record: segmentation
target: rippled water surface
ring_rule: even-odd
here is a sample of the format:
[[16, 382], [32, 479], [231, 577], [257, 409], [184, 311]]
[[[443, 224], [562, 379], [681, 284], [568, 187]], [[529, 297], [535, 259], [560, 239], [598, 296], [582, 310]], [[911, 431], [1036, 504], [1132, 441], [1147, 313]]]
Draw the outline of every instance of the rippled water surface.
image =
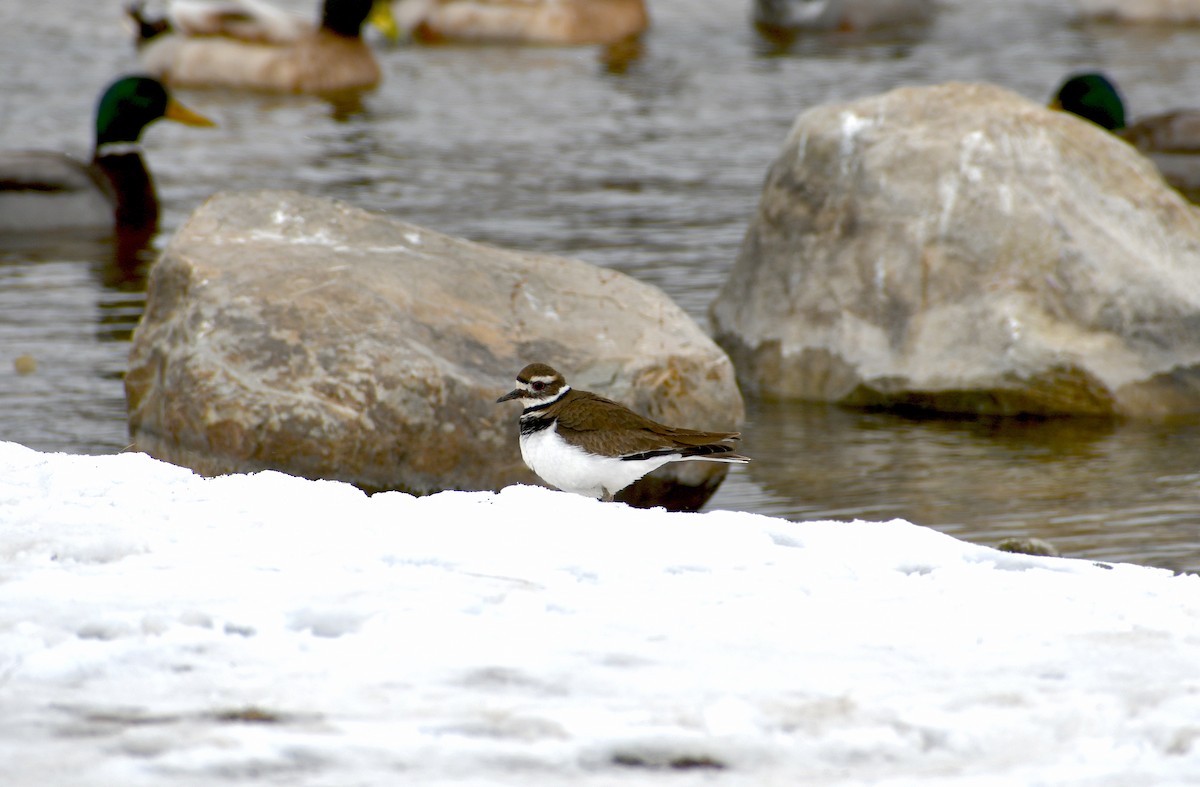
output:
[[[1135, 116], [1200, 101], [1200, 31], [1078, 25], [1064, 2], [945, 0], [931, 25], [881, 37], [844, 35], [770, 42], [748, 25], [747, 0], [648, 0], [655, 25], [631, 60], [613, 60], [597, 50], [379, 46], [386, 82], [357, 107], [334, 107], [320, 100], [202, 91], [180, 93], [185, 102], [217, 120], [221, 127], [206, 131], [160, 122], [146, 136], [147, 159], [157, 178], [164, 211], [158, 249], [198, 203], [220, 189], [289, 188], [342, 199], [450, 234], [512, 247], [580, 257], [658, 285], [706, 326], [706, 309], [731, 266], [769, 165], [799, 110], [819, 103], [856, 98], [906, 84], [985, 79], [1044, 101], [1064, 72], [1100, 66], [1118, 78]], [[750, 402], [744, 449], [758, 461], [731, 476], [709, 507], [743, 509], [792, 518], [904, 518], [986, 544], [1014, 534], [1048, 538], [1067, 554], [1200, 570], [1200, 425], [1046, 421], [930, 421], [820, 407]], [[0, 437], [44, 450], [114, 453], [128, 444], [121, 379], [130, 335], [144, 303], [144, 267], [117, 266], [106, 244], [61, 240], [47, 246], [0, 246]], [[87, 155], [95, 97], [113, 74], [136, 67], [119, 1], [57, 0], [42, 4], [0, 3], [0, 148], [52, 147]], [[18, 375], [11, 362], [24, 353], [38, 360], [35, 374]], [[315, 13], [316, 1], [290, 3]]]

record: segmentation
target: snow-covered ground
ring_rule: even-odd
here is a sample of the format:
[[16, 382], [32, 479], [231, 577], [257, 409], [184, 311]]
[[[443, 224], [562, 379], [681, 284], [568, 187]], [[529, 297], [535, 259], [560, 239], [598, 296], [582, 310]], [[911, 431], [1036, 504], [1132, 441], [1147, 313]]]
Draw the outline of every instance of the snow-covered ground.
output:
[[137, 454], [97, 457], [43, 454], [0, 442], [0, 785], [529, 785], [1162, 785], [1200, 782], [1200, 578], [1147, 568], [1005, 554], [904, 522], [796, 523], [739, 513], [684, 514], [639, 510], [533, 487], [415, 498], [394, 492], [368, 497], [351, 486], [266, 473], [208, 479]]

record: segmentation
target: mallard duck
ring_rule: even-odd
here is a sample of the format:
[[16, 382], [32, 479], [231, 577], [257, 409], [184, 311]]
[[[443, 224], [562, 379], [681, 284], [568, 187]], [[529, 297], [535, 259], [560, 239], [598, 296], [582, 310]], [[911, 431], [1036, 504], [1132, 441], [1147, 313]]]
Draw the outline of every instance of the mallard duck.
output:
[[1085, 118], [1123, 138], [1154, 161], [1168, 183], [1196, 202], [1200, 196], [1200, 110], [1177, 110], [1142, 118], [1132, 125], [1127, 125], [1125, 105], [1114, 83], [1101, 73], [1084, 73], [1068, 77], [1056, 93], [1051, 106]]
[[368, 18], [392, 38], [397, 35], [388, 0], [325, 0], [319, 25], [255, 0], [187, 0], [172, 4], [172, 12], [162, 20], [146, 20], [139, 2], [127, 8], [138, 26], [140, 56], [144, 69], [173, 86], [242, 88], [287, 93], [327, 93], [373, 88], [381, 78], [380, 68], [360, 32]]
[[558, 45], [614, 44], [636, 36], [645, 30], [649, 22], [644, 0], [401, 0], [395, 10], [401, 28], [409, 31], [414, 40], [427, 43], [448, 42]]
[[[318, 23], [305, 16], [260, 0], [173, 0], [167, 7], [165, 16], [154, 21], [144, 16], [144, 0], [138, 0], [127, 6], [127, 12], [138, 26], [138, 41], [139, 45], [161, 34], [173, 32], [188, 36], [208, 36], [221, 35], [253, 42], [282, 44], [293, 43], [315, 31]], [[365, 24], [373, 25], [391, 40], [398, 38], [398, 31], [388, 0], [375, 0]]]
[[30, 150], [0, 153], [0, 232], [34, 233], [66, 230], [103, 234], [119, 231], [153, 231], [157, 224], [158, 204], [153, 182], [140, 154], [139, 140], [144, 128], [161, 117], [194, 126], [212, 126], [216, 124], [172, 99], [158, 79], [131, 75], [111, 83], [98, 102], [95, 119], [95, 146], [91, 163], [85, 163], [58, 152]]
[[755, 23], [761, 27], [774, 30], [859, 30], [908, 24], [927, 20], [932, 14], [934, 5], [932, 0], [754, 0], [753, 17]]

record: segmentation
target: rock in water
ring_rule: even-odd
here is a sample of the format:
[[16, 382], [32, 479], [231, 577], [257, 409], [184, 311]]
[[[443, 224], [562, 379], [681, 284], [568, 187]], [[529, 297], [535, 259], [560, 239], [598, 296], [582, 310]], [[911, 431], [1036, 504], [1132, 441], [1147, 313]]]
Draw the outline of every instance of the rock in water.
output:
[[1041, 107], [1009, 91], [988, 85], [950, 84], [900, 90], [850, 103], [817, 107], [801, 115], [768, 175], [761, 201], [731, 274], [711, 309], [717, 339], [731, 354], [744, 390], [772, 396], [870, 406], [958, 413], [1162, 416], [1200, 410], [1200, 213], [1166, 185], [1152, 164], [1129, 146], [1089, 122]]
[[[620, 273], [575, 260], [503, 250], [453, 238], [333, 201], [289, 192], [217, 194], [190, 216], [151, 270], [146, 311], [135, 334], [126, 381], [130, 429], [137, 449], [207, 474], [274, 469], [306, 477], [344, 480], [368, 489], [396, 489], [419, 493], [451, 489], [489, 489], [536, 480], [520, 459], [514, 414], [494, 401], [529, 359], [552, 359], [583, 387], [603, 392], [656, 419], [717, 429], [735, 429], [744, 415], [730, 360], [683, 311], [658, 290]], [[664, 468], [628, 490], [630, 502], [694, 509], [710, 496], [724, 475], [724, 466], [695, 462]]]

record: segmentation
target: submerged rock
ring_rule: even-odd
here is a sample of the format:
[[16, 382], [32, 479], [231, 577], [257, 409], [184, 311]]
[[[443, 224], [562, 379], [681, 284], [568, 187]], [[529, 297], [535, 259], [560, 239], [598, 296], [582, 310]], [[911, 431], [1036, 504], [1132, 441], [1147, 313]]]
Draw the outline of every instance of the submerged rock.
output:
[[1133, 148], [1087, 121], [1044, 108], [1008, 91], [987, 85], [949, 84], [897, 90], [861, 101], [818, 107], [800, 115], [781, 154], [770, 169], [757, 215], [749, 228], [737, 261], [711, 310], [718, 340], [731, 354], [745, 390], [777, 397], [959, 413], [1159, 416], [1200, 411], [1200, 216]]
[[1061, 553], [1051, 542], [1035, 537], [1011, 537], [1003, 540], [995, 546], [999, 551], [1036, 556], [1061, 557]]
[[[131, 434], [138, 450], [210, 474], [276, 469], [300, 476], [348, 481], [368, 489], [394, 489], [423, 493], [447, 489], [497, 489], [509, 484], [537, 482], [519, 456], [516, 408], [494, 403], [521, 367], [534, 360], [553, 363], [581, 387], [596, 390], [658, 420], [709, 429], [735, 429], [744, 415], [730, 361], [690, 318], [660, 291], [620, 273], [570, 259], [498, 249], [449, 237], [340, 203], [289, 192], [218, 194], [198, 209], [178, 232], [151, 271], [145, 315], [135, 334], [125, 383]], [[681, 508], [698, 507], [715, 490], [727, 468], [714, 462], [671, 464], [630, 488], [625, 500]]]

